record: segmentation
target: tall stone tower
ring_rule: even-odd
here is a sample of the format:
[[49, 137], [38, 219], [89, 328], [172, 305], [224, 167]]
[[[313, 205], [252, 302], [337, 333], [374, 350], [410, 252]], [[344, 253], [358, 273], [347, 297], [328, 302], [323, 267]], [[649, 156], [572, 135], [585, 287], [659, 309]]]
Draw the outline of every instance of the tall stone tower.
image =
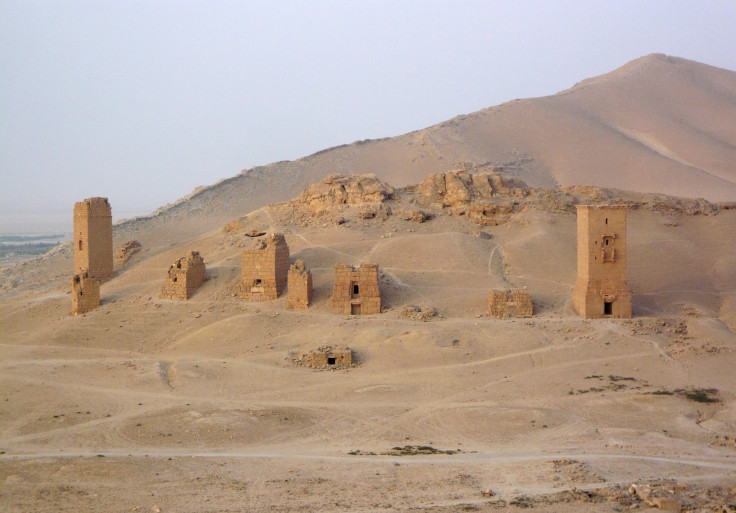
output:
[[584, 318], [612, 317], [621, 318], [630, 318], [632, 314], [631, 293], [627, 285], [626, 250], [626, 206], [609, 206], [577, 205], [577, 278], [573, 293], [573, 302], [576, 310]]
[[107, 198], [96, 197], [75, 203], [74, 212], [74, 274], [82, 274], [86, 271], [90, 277], [103, 281], [113, 277], [113, 248], [111, 208]]

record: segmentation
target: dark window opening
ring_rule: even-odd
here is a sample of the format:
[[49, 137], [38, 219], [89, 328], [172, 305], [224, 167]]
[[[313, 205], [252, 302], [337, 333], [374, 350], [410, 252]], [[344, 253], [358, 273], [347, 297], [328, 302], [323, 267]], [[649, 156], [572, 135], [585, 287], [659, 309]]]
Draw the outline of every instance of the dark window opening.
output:
[[79, 240], [78, 249], [81, 251], [83, 248], [83, 244], [82, 240]]
[[353, 286], [353, 295], [359, 295], [359, 285], [355, 284]]
[[608, 222], [608, 218], [605, 218], [605, 223], [607, 226]]
[[336, 357], [328, 357], [327, 360], [328, 365], [335, 365], [336, 363]]
[[604, 303], [604, 315], [612, 315], [612, 302], [606, 301]]
[[260, 279], [256, 279], [255, 282], [254, 286], [258, 287], [262, 286], [262, 280]]
[[609, 245], [609, 241], [611, 240], [607, 239], [606, 238], [605, 242], [607, 246]]
[[177, 277], [174, 277], [173, 280], [173, 282], [177, 282]]

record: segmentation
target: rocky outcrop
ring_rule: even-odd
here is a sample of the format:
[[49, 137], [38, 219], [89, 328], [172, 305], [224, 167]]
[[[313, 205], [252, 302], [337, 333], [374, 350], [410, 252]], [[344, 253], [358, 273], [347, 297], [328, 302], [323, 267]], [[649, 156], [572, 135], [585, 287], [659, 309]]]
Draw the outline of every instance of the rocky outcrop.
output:
[[437, 173], [430, 176], [416, 187], [417, 199], [418, 203], [428, 205], [435, 205], [452, 208], [467, 205], [471, 203], [500, 198], [523, 198], [529, 195], [529, 187], [520, 180], [504, 177], [494, 172], [471, 173], [467, 170], [457, 170], [444, 173]]
[[121, 245], [117, 250], [115, 254], [115, 258], [122, 262], [123, 264], [127, 262], [131, 257], [140, 251], [142, 246], [140, 242], [136, 240], [130, 240]]
[[326, 177], [320, 181], [307, 187], [291, 204], [295, 206], [299, 206], [314, 211], [322, 211], [338, 205], [357, 205], [383, 202], [394, 197], [394, 189], [386, 183], [381, 181], [374, 174], [356, 175], [349, 175], [334, 174]]

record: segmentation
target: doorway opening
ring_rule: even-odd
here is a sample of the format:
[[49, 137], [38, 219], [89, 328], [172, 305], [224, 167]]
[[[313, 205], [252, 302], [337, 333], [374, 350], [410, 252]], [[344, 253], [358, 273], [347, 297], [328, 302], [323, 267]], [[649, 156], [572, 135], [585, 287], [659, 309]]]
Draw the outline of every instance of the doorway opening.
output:
[[604, 315], [612, 315], [612, 302], [608, 301], [605, 301], [604, 304]]

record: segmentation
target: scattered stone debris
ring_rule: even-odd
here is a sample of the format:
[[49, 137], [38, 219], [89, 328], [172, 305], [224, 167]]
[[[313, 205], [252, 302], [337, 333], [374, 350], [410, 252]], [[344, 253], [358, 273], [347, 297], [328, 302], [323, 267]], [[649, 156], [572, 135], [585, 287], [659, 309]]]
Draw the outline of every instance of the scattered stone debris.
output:
[[712, 445], [723, 447], [727, 447], [736, 450], [736, 436], [723, 435], [717, 434], [715, 441]]
[[408, 445], [404, 446], [396, 446], [387, 451], [379, 453], [357, 450], [349, 451], [348, 455], [372, 455], [395, 456], [435, 455], [452, 455], [463, 452], [461, 449], [449, 450], [443, 450], [437, 449], [431, 446], [419, 446]]
[[305, 353], [299, 359], [292, 359], [294, 365], [318, 369], [327, 369], [332, 370], [347, 369], [353, 367], [353, 354], [350, 348], [337, 345], [335, 346], [325, 345]]
[[267, 232], [256, 229], [254, 229], [244, 233], [245, 236], [252, 238], [260, 237], [267, 234], [265, 233]]
[[384, 453], [380, 453], [383, 455], [396, 456], [433, 455], [438, 454], [451, 455], [462, 452], [462, 449], [448, 450], [443, 450], [437, 449], [431, 446], [419, 446], [407, 445], [402, 447], [400, 446], [394, 447], [390, 450]]
[[604, 483], [605, 479], [590, 469], [585, 463], [569, 458], [562, 458], [560, 459], [551, 460], [547, 462], [553, 466], [553, 472], [571, 483]]
[[413, 209], [408, 208], [400, 211], [396, 214], [399, 218], [408, 221], [412, 221], [418, 223], [423, 223], [429, 219], [429, 215], [423, 211], [418, 209]]
[[403, 308], [401, 314], [403, 317], [417, 321], [427, 322], [435, 318], [443, 318], [442, 314], [432, 307], [420, 307], [413, 305], [408, 305]]
[[[647, 381], [638, 379], [633, 377], [628, 377], [613, 375], [604, 376], [600, 375], [589, 375], [584, 378], [588, 380], [597, 380], [601, 382], [599, 386], [593, 387], [587, 389], [569, 390], [568, 395], [582, 394], [596, 392], [630, 390], [639, 390], [650, 386]], [[645, 392], [648, 393], [655, 393], [653, 392]]]
[[128, 240], [123, 245], [118, 248], [115, 254], [115, 258], [119, 260], [124, 264], [128, 262], [131, 257], [140, 251], [142, 246], [140, 242], [136, 240]]
[[223, 226], [223, 231], [227, 233], [238, 231], [242, 228], [242, 226], [239, 219], [237, 219], [229, 222], [225, 224], [224, 228]]

